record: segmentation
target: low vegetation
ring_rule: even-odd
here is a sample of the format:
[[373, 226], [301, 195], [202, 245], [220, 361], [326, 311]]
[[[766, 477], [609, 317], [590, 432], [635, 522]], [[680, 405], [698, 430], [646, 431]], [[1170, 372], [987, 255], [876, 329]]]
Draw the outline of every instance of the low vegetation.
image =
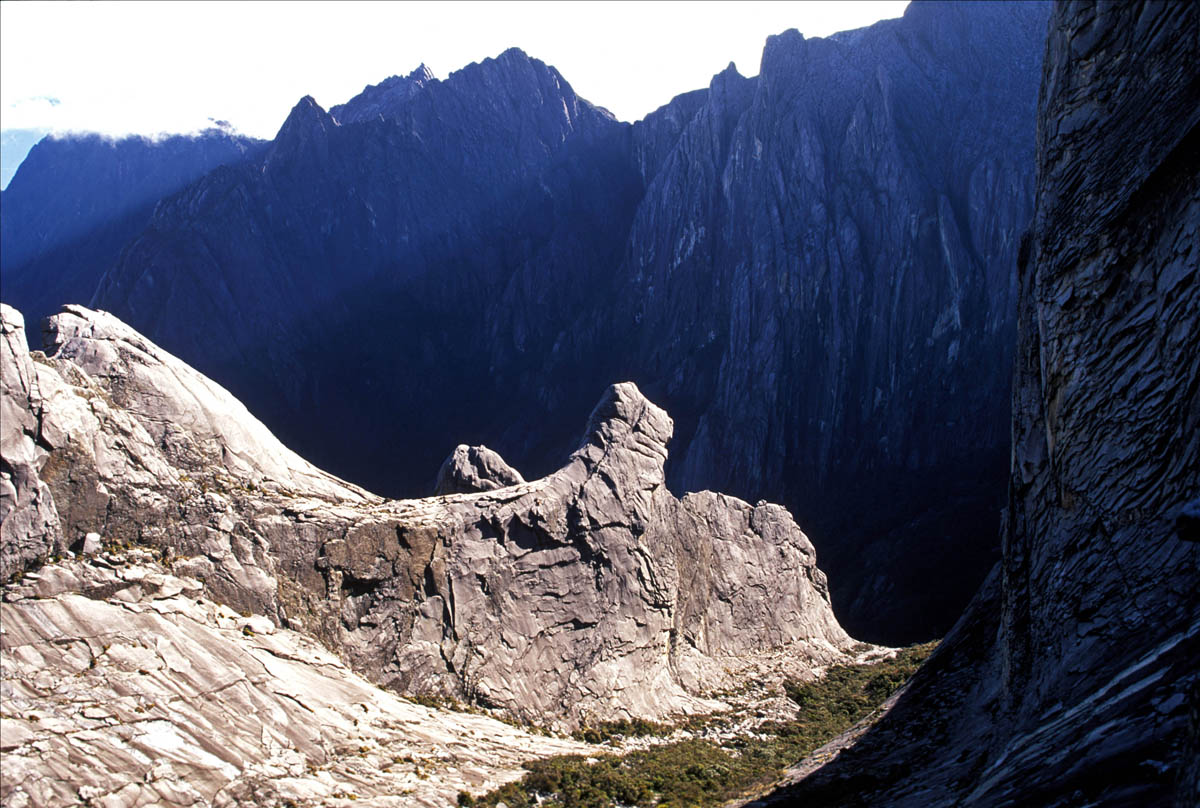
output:
[[671, 735], [676, 727], [639, 718], [629, 720], [625, 719], [586, 726], [572, 733], [572, 737], [585, 743], [598, 744], [607, 743], [625, 738], [650, 736], [663, 737]]
[[[716, 806], [776, 781], [786, 766], [794, 764], [871, 713], [915, 672], [937, 645], [930, 643], [904, 649], [893, 659], [870, 664], [833, 667], [817, 682], [784, 682], [785, 693], [799, 707], [794, 720], [762, 724], [753, 733], [720, 741], [698, 738], [668, 742], [623, 754], [602, 754], [591, 757], [561, 756], [526, 763], [528, 775], [475, 800], [463, 792], [458, 804], [493, 807], [503, 802], [509, 808], [607, 808], [614, 806], [673, 808]], [[593, 742], [642, 735], [668, 736], [670, 728], [660, 724], [633, 721], [611, 723], [583, 729], [576, 737]], [[687, 728], [694, 732], [703, 729], [693, 719]]]

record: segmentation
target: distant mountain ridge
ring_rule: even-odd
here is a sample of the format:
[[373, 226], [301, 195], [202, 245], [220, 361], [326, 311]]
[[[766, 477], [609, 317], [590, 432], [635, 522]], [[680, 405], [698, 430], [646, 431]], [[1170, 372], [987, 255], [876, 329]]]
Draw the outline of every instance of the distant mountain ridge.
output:
[[[790, 32], [768, 40], [759, 77], [746, 79], [729, 69], [631, 126], [578, 97], [557, 71], [515, 49], [437, 80], [424, 71], [386, 80], [327, 112], [307, 98], [296, 106], [271, 144], [217, 168], [159, 203], [145, 226], [125, 240], [89, 297], [237, 393], [285, 441], [324, 467], [387, 494], [427, 494], [430, 473], [457, 443], [487, 443], [528, 474], [542, 475], [576, 438], [574, 418], [612, 378], [631, 378], [677, 417], [669, 479], [676, 491], [711, 487], [792, 505], [830, 570], [839, 617], [861, 637], [895, 642], [945, 631], [991, 563], [1007, 452], [1007, 390], [1015, 312], [1015, 246], [1032, 210], [1033, 120], [1046, 6], [1039, 4], [912, 4], [902, 19], [822, 40]], [[32, 203], [5, 194], [5, 213]]]
[[22, 307], [36, 322], [68, 301], [89, 301], [102, 274], [115, 262], [122, 247], [146, 226], [157, 202], [220, 166], [240, 162], [260, 154], [266, 142], [231, 134], [215, 128], [193, 136], [181, 135], [155, 139], [138, 136], [116, 138], [95, 134], [44, 137], [31, 149], [0, 198], [0, 267], [5, 301]]

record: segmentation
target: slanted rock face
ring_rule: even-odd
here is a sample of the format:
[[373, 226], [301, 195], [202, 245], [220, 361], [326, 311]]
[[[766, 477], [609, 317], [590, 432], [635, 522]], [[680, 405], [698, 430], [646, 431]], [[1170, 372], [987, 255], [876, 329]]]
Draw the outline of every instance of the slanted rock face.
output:
[[4, 632], [0, 642], [4, 720], [0, 746], [0, 800], [6, 806], [142, 805], [244, 807], [349, 805], [350, 795], [371, 805], [451, 806], [459, 790], [481, 793], [522, 775], [521, 762], [535, 757], [593, 752], [583, 744], [536, 735], [485, 716], [425, 708], [374, 686], [304, 634], [275, 628], [264, 616], [244, 617], [203, 597], [199, 582], [167, 573], [148, 550], [128, 550], [88, 562], [72, 560], [50, 566], [5, 589]]
[[23, 317], [11, 307], [0, 303], [0, 368], [3, 397], [0, 401], [0, 579], [7, 580], [14, 572], [63, 549], [61, 527], [49, 489], [38, 477], [49, 455], [41, 441], [40, 417], [42, 406], [36, 371], [27, 349]]
[[1200, 479], [1200, 6], [1178, 3], [1058, 4], [1051, 18], [1039, 116], [1037, 208], [1028, 242], [1022, 252], [1010, 491], [1001, 563], [957, 626], [889, 716], [853, 749], [786, 798], [805, 805], [846, 805], [847, 790], [870, 805], [1197, 805], [1200, 674], [1200, 547], [1186, 535]]
[[461, 443], [447, 459], [439, 471], [434, 494], [470, 493], [501, 488], [526, 482], [520, 473], [507, 464], [499, 454], [484, 446], [469, 446]]
[[[36, 545], [44, 559], [51, 547], [96, 532], [105, 539], [148, 543], [173, 555], [173, 573], [202, 580], [212, 597], [318, 637], [370, 680], [407, 692], [432, 692], [474, 699], [538, 721], [634, 715], [655, 717], [718, 706], [706, 694], [732, 683], [726, 669], [764, 652], [791, 649], [796, 672], [842, 658], [852, 641], [836, 623], [811, 544], [784, 509], [705, 492], [676, 500], [663, 483], [672, 420], [629, 383], [611, 386], [591, 415], [584, 441], [562, 469], [538, 481], [515, 483], [490, 490], [407, 501], [385, 501], [323, 473], [287, 450], [227, 392], [104, 312], [72, 307], [48, 321], [45, 339], [54, 356], [34, 362], [19, 339], [5, 358], [5, 407], [16, 412], [14, 435], [39, 418], [48, 459], [30, 483], [49, 490], [60, 525]], [[476, 480], [502, 471], [498, 456], [475, 453]], [[32, 370], [41, 397], [33, 401], [18, 369]], [[5, 309], [6, 331], [15, 333], [17, 316]]]

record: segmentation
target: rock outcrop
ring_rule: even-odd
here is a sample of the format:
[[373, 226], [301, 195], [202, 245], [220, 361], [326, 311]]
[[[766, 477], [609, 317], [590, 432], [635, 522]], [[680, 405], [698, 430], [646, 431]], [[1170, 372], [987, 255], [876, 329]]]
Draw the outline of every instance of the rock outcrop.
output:
[[4, 392], [0, 402], [0, 535], [0, 580], [6, 580], [14, 573], [64, 550], [61, 527], [49, 488], [39, 476], [49, 456], [41, 432], [42, 399], [34, 366], [28, 352], [23, 318], [14, 310], [0, 303], [0, 388]]
[[[902, 18], [825, 39], [806, 39], [793, 31], [770, 39], [755, 79], [727, 70], [631, 127], [579, 97], [556, 70], [514, 49], [438, 80], [423, 71], [386, 80], [327, 113], [308, 98], [297, 106], [268, 151], [215, 171], [161, 202], [91, 298], [235, 393], [288, 444], [322, 467], [388, 495], [420, 496], [453, 445], [486, 443], [532, 477], [552, 471], [578, 438], [575, 419], [613, 378], [630, 378], [677, 417], [673, 491], [711, 489], [782, 502], [798, 514], [835, 570], [838, 613], [864, 633], [893, 642], [936, 636], [948, 628], [997, 556], [994, 535], [1003, 496], [1018, 235], [1031, 215], [1034, 107], [1046, 8], [1038, 3], [913, 3]], [[19, 214], [19, 197], [5, 196], [4, 217]]]
[[500, 455], [484, 446], [471, 447], [461, 443], [443, 464], [439, 471], [434, 493], [438, 495], [457, 493], [471, 493], [496, 489], [524, 483], [524, 479], [520, 473], [507, 464]]
[[[704, 492], [677, 499], [666, 489], [664, 471], [672, 420], [629, 383], [611, 386], [593, 412], [582, 444], [562, 469], [542, 479], [474, 493], [401, 501], [384, 500], [323, 473], [285, 448], [228, 393], [111, 316], [72, 305], [45, 324], [47, 356], [25, 352], [16, 312], [2, 309], [11, 355], [5, 354], [4, 472], [20, 485], [14, 501], [33, 516], [12, 521], [16, 551], [3, 556], [10, 577], [94, 532], [106, 543], [132, 543], [168, 554], [172, 574], [201, 581], [207, 597], [322, 640], [367, 679], [400, 692], [449, 696], [496, 708], [527, 720], [574, 725], [587, 718], [652, 717], [716, 708], [712, 693], [735, 684], [730, 669], [762, 653], [790, 651], [796, 673], [843, 658], [853, 642], [837, 624], [811, 544], [782, 507]], [[23, 543], [16, 531], [28, 523], [42, 531]]]
[[1098, 805], [1193, 806], [1200, 792], [1196, 759], [1200, 744], [1200, 548], [1186, 533], [1200, 484], [1200, 54], [1200, 11], [1195, 4], [1151, 3], [1058, 4], [1051, 19], [1039, 114], [1037, 209], [1022, 258], [1009, 506], [1002, 535], [1003, 559], [959, 623], [887, 716], [852, 748], [771, 804], [824, 805]]

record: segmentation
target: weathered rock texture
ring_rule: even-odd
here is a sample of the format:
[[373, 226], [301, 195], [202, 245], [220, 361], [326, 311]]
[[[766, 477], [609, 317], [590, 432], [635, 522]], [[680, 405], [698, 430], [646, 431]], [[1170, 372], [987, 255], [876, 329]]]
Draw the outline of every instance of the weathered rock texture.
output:
[[[91, 299], [233, 391], [286, 442], [319, 465], [389, 495], [424, 495], [431, 473], [457, 443], [488, 444], [533, 477], [552, 471], [577, 440], [575, 419], [613, 378], [631, 378], [679, 419], [671, 484], [676, 492], [707, 488], [783, 502], [799, 515], [836, 571], [835, 603], [850, 624], [881, 640], [926, 639], [947, 630], [997, 556], [994, 536], [1003, 499], [1018, 235], [1032, 212], [1034, 105], [1047, 7], [1037, 3], [921, 3], [900, 18], [825, 39], [805, 39], [794, 31], [770, 38], [755, 79], [727, 70], [631, 127], [577, 96], [558, 72], [514, 49], [436, 81], [424, 70], [388, 79], [328, 113], [304, 98], [266, 151], [217, 170], [160, 203]], [[5, 197], [4, 217], [19, 214], [18, 179]]]
[[23, 320], [18, 312], [0, 303], [0, 390], [4, 391], [0, 403], [0, 551], [0, 579], [7, 579], [14, 572], [64, 550], [58, 514], [48, 487], [39, 476], [49, 456], [45, 447], [50, 440], [42, 436], [41, 419], [43, 407], [36, 371], [27, 349]]
[[[20, 417], [4, 419], [5, 474], [13, 478], [23, 519], [5, 527], [7, 577], [95, 531], [107, 542], [134, 542], [170, 553], [174, 573], [202, 580], [211, 598], [319, 638], [368, 679], [400, 691], [442, 694], [494, 707], [529, 720], [574, 724], [587, 717], [659, 716], [720, 706], [707, 695], [735, 684], [728, 669], [763, 652], [790, 650], [797, 672], [838, 660], [853, 643], [833, 618], [825, 576], [816, 567], [812, 545], [781, 506], [745, 502], [706, 491], [676, 500], [663, 483], [672, 420], [628, 383], [611, 387], [592, 414], [583, 443], [562, 469], [540, 480], [477, 493], [389, 502], [326, 475], [285, 448], [229, 394], [108, 314], [74, 306], [47, 321], [46, 345], [51, 357], [28, 353], [19, 337], [19, 314], [3, 307], [7, 344], [3, 406]], [[15, 529], [33, 523], [29, 540]]]
[[1051, 20], [1039, 115], [1037, 210], [1021, 266], [1020, 326], [1014, 387], [1013, 455], [1002, 561], [955, 629], [887, 717], [853, 748], [775, 802], [802, 805], [1090, 805], [1191, 806], [1197, 804], [1200, 678], [1200, 547], [1186, 536], [1187, 509], [1200, 490], [1200, 23], [1196, 4], [1058, 4]]
[[504, 461], [500, 455], [484, 446], [471, 447], [460, 444], [441, 466], [435, 486], [435, 494], [470, 493], [496, 489], [524, 483], [524, 478]]
[[4, 716], [0, 736], [0, 798], [5, 806], [365, 806], [448, 806], [460, 790], [478, 794], [521, 775], [521, 763], [533, 757], [589, 752], [584, 745], [530, 734], [492, 718], [420, 707], [369, 683], [308, 636], [276, 627], [263, 616], [246, 618], [203, 597], [201, 582], [167, 573], [148, 551], [109, 552], [91, 562], [69, 561], [46, 567], [5, 589], [0, 688]]

